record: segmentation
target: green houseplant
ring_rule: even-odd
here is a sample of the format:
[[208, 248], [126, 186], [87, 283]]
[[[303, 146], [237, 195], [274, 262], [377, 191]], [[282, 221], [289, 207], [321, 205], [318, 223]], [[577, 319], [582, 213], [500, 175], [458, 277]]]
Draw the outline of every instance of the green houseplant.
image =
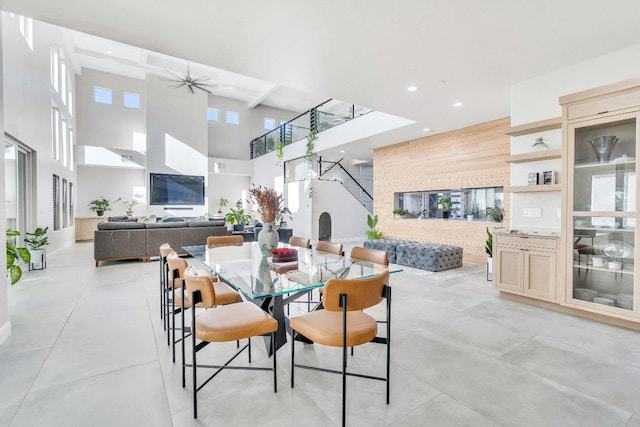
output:
[[248, 224], [251, 219], [250, 215], [246, 214], [242, 208], [236, 208], [238, 209], [231, 208], [229, 212], [225, 215], [225, 219], [233, 226], [235, 231], [242, 231], [247, 223]]
[[43, 228], [38, 227], [32, 232], [26, 232], [27, 237], [24, 238], [25, 243], [28, 245], [32, 264], [32, 267], [38, 269], [43, 269], [46, 264], [46, 250], [42, 247], [48, 244], [48, 238], [46, 235], [48, 227]]
[[377, 229], [378, 219], [378, 215], [373, 216], [369, 215], [367, 217], [367, 224], [369, 228], [366, 232], [366, 237], [367, 235], [368, 240], [382, 239], [384, 234]]
[[218, 214], [222, 214], [222, 208], [226, 207], [228, 204], [228, 199], [221, 197], [219, 200], [219, 205]]
[[405, 216], [409, 214], [408, 210], [404, 209], [394, 209], [393, 212], [395, 218], [397, 219]]
[[90, 210], [95, 211], [99, 217], [103, 215], [105, 211], [111, 210], [109, 200], [105, 199], [104, 197], [100, 196], [99, 198], [91, 201], [88, 205]]
[[503, 211], [500, 207], [496, 206], [494, 207], [488, 207], [486, 210], [486, 215], [487, 219], [490, 219], [495, 222], [502, 222], [504, 215]]
[[10, 242], [11, 238], [19, 236], [20, 232], [13, 230], [6, 230], [6, 259], [8, 275], [12, 285], [15, 285], [19, 281], [22, 276], [22, 269], [18, 262], [21, 260], [27, 264], [31, 262], [31, 255], [28, 249], [23, 247], [17, 247], [12, 243]]
[[133, 215], [133, 208], [139, 204], [142, 200], [143, 196], [140, 194], [136, 193], [131, 201], [122, 201], [119, 199], [115, 201], [121, 201], [124, 205], [126, 209], [126, 213], [129, 217]]
[[452, 200], [448, 197], [442, 196], [437, 199], [436, 203], [438, 210], [437, 209], [437, 214], [436, 216], [440, 218], [448, 218], [449, 216], [450, 211], [453, 205]]

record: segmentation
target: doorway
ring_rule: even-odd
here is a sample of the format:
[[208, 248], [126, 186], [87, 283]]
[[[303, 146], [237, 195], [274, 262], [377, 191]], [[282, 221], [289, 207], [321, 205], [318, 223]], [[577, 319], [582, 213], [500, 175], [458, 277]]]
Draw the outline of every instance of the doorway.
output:
[[23, 237], [29, 226], [28, 221], [33, 218], [28, 218], [28, 214], [31, 202], [31, 181], [30, 177], [32, 156], [31, 151], [14, 139], [5, 134], [5, 148], [4, 152], [5, 162], [5, 207], [6, 229], [19, 231]]
[[323, 212], [319, 218], [319, 240], [324, 241], [330, 241], [332, 232], [331, 221], [331, 217], [329, 213]]

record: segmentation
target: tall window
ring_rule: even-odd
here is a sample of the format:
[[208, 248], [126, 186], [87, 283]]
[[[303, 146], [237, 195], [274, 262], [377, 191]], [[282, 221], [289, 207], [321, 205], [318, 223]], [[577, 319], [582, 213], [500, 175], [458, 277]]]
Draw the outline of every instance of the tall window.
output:
[[63, 119], [61, 122], [61, 136], [62, 140], [60, 145], [61, 153], [57, 157], [62, 159], [63, 166], [67, 167], [67, 158], [68, 146], [67, 148], [68, 140], [68, 125], [67, 121]]
[[53, 196], [53, 218], [54, 230], [60, 230], [60, 217], [59, 213], [60, 199], [60, 176], [53, 174], [53, 186], [52, 190]]
[[68, 227], [68, 214], [69, 216], [68, 207], [68, 185], [67, 180], [63, 178], [62, 181], [62, 227], [64, 228]]
[[72, 172], [74, 169], [74, 136], [73, 129], [70, 128], [69, 131], [68, 143], [69, 145], [69, 168]]
[[52, 158], [59, 160], [60, 131], [60, 116], [59, 109], [55, 107], [52, 107]]
[[60, 62], [58, 47], [53, 45], [51, 48], [51, 65], [50, 63], [51, 82], [55, 90], [58, 91], [59, 89], [59, 60]]
[[20, 31], [28, 45], [33, 52], [33, 22], [31, 18], [20, 16]]
[[66, 63], [63, 59], [60, 62], [60, 92], [63, 103], [66, 105], [67, 99], [67, 70]]
[[69, 182], [69, 223], [72, 227], [74, 224], [74, 186], [72, 182]]

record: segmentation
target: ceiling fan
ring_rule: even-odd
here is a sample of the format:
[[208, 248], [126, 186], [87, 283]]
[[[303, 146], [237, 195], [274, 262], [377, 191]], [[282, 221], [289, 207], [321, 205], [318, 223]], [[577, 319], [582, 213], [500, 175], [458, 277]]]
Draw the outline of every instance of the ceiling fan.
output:
[[182, 75], [177, 74], [169, 70], [165, 70], [169, 73], [176, 77], [173, 79], [168, 80], [177, 83], [171, 87], [174, 88], [179, 88], [184, 86], [193, 94], [195, 93], [193, 88], [201, 90], [207, 93], [211, 94], [212, 92], [205, 87], [217, 88], [217, 85], [213, 84], [205, 83], [211, 79], [205, 77], [201, 77], [195, 78], [191, 76], [190, 71], [189, 65], [187, 66], [187, 72]]

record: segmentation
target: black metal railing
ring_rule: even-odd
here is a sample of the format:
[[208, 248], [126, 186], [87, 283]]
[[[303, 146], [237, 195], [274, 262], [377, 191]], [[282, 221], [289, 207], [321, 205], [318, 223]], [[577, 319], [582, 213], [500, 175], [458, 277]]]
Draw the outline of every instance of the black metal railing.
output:
[[254, 139], [250, 143], [250, 158], [254, 159], [273, 151], [277, 150], [279, 143], [282, 142], [285, 146], [301, 140], [308, 137], [311, 132], [321, 132], [351, 120], [355, 118], [368, 113], [372, 110], [330, 99], [326, 101], [282, 124], [278, 127]]
[[318, 161], [319, 167], [319, 179], [336, 181], [341, 183], [369, 212], [373, 212], [373, 197], [369, 191], [341, 164], [342, 158], [336, 162], [330, 161], [323, 161], [321, 157]]

